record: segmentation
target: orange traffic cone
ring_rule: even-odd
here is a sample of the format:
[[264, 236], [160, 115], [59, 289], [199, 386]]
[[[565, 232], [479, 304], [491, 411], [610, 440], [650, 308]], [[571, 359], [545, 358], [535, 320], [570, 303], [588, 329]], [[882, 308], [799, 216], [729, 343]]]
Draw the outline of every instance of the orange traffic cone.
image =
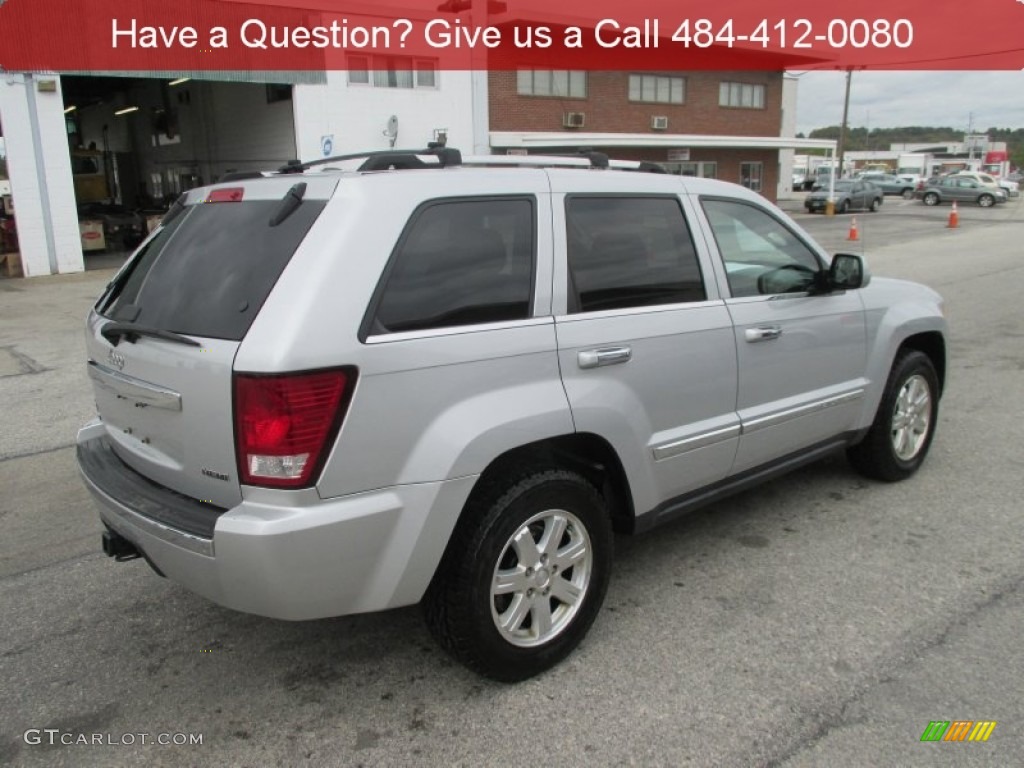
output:
[[855, 241], [859, 240], [857, 225], [855, 216], [851, 220], [851, 222], [848, 235], [847, 240], [851, 241]]
[[947, 228], [957, 228], [959, 225], [959, 219], [957, 205], [956, 201], [953, 201], [952, 206], [949, 217]]

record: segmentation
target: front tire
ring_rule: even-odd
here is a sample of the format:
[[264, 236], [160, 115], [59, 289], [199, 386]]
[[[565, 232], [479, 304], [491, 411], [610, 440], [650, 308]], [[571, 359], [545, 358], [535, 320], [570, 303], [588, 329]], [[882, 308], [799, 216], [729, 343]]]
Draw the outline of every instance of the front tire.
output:
[[603, 500], [593, 486], [576, 473], [557, 469], [532, 469], [475, 489], [424, 599], [425, 621], [438, 642], [458, 660], [485, 676], [508, 683], [527, 679], [557, 664], [579, 644], [591, 626], [603, 601], [611, 571], [612, 539], [610, 519]]
[[848, 212], [850, 206], [848, 200], [844, 200], [839, 207], [837, 211], [841, 214], [844, 214]]
[[877, 212], [880, 208], [882, 204], [882, 200], [879, 198], [874, 198], [870, 205], [870, 212]]
[[847, 450], [847, 455], [852, 465], [860, 472], [870, 478], [891, 482], [905, 479], [916, 472], [926, 457], [934, 434], [938, 413], [939, 387], [938, 376], [930, 359], [922, 352], [911, 350], [898, 356], [892, 368], [873, 423], [863, 441]]
[[909, 200], [913, 199], [914, 195], [914, 190], [909, 188], [902, 191], [901, 195], [904, 200]]
[[939, 202], [939, 196], [935, 193], [928, 193], [924, 195], [923, 200], [924, 204], [930, 206], [936, 206]]
[[982, 194], [978, 199], [978, 206], [985, 208], [993, 206], [995, 202], [995, 198], [991, 195], [987, 194]]

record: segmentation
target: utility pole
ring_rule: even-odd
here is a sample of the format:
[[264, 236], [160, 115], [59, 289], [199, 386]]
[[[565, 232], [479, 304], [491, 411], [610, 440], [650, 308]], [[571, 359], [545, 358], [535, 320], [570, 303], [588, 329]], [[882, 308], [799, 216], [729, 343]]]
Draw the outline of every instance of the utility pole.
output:
[[835, 171], [840, 178], [842, 176], [845, 148], [845, 140], [848, 122], [848, 114], [850, 97], [852, 73], [852, 68], [847, 70], [843, 114], [837, 150], [838, 158], [838, 167]]
[[969, 165], [973, 163], [973, 151], [974, 147], [973, 136], [973, 112], [969, 112], [969, 120], [967, 134], [965, 143], [967, 144]]
[[829, 197], [826, 206], [826, 215], [835, 215], [835, 181], [842, 173], [844, 158], [844, 148], [845, 136], [847, 128], [852, 69], [847, 69], [846, 82], [843, 114], [839, 137], [837, 144], [837, 158], [830, 177]]

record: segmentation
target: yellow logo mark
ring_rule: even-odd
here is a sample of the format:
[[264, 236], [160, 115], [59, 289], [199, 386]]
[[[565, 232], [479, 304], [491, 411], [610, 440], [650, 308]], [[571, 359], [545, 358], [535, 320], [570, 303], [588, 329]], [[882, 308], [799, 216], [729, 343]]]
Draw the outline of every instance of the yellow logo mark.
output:
[[987, 741], [989, 737], [992, 733], [996, 725], [996, 721], [978, 721], [968, 739], [970, 741]]

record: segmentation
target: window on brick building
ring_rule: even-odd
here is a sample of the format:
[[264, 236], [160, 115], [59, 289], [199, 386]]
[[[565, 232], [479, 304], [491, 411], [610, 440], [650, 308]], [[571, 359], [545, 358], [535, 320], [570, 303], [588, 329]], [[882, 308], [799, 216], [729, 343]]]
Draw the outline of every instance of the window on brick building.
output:
[[628, 96], [630, 101], [639, 102], [674, 104], [682, 104], [685, 100], [685, 78], [650, 74], [630, 74], [629, 79], [629, 92]]
[[757, 84], [730, 82], [721, 82], [720, 87], [720, 106], [761, 109], [765, 108], [765, 85]]
[[754, 191], [760, 192], [762, 189], [763, 167], [763, 163], [759, 162], [742, 162], [740, 165], [740, 177], [739, 181], [741, 185]]
[[518, 95], [578, 98], [587, 98], [587, 73], [583, 71], [555, 70], [519, 70], [517, 74], [517, 91]]
[[664, 162], [660, 163], [668, 173], [691, 177], [695, 177], [717, 179], [717, 162], [711, 161], [695, 161], [693, 162]]
[[438, 88], [436, 60], [397, 56], [349, 56], [348, 61], [348, 84], [353, 85], [367, 85], [383, 88]]

